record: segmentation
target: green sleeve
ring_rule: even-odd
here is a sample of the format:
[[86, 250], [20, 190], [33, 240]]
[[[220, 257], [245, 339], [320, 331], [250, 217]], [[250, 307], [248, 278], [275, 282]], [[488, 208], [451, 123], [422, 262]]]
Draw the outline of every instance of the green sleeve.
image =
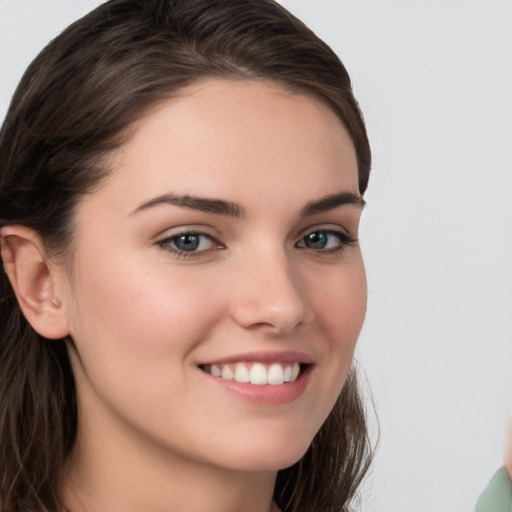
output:
[[496, 473], [478, 500], [476, 508], [476, 512], [512, 512], [512, 483], [506, 473], [504, 468], [500, 468]]

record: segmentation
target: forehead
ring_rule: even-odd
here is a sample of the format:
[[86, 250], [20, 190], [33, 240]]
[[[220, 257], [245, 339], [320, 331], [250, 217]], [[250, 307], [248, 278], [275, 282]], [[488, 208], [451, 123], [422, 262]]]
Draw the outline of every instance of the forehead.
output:
[[208, 80], [184, 89], [177, 95], [156, 105], [134, 124], [127, 142], [115, 152], [110, 162], [113, 173], [105, 188], [117, 189], [118, 198], [125, 197], [128, 208], [131, 201], [143, 196], [148, 197], [167, 192], [213, 196], [221, 195], [227, 199], [251, 198], [259, 193], [274, 195], [279, 201], [278, 192], [296, 190], [298, 196], [323, 195], [342, 189], [358, 194], [356, 156], [352, 141], [336, 114], [323, 102], [312, 96], [292, 92], [277, 84], [250, 80]]

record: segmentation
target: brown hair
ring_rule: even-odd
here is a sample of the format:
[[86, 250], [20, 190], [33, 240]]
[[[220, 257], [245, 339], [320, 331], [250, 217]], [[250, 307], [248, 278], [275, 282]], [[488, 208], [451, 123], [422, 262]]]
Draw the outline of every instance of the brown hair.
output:
[[[361, 194], [367, 187], [370, 165], [370, 151], [365, 127], [344, 66], [330, 48], [297, 19], [272, 0], [110, 0], [70, 26], [41, 52], [28, 68], [15, 93], [0, 134], [0, 228], [9, 224], [22, 224], [35, 230], [43, 239], [50, 254], [65, 256], [72, 242], [74, 209], [83, 195], [92, 191], [108, 175], [107, 155], [124, 142], [126, 130], [150, 106], [177, 93], [183, 87], [207, 77], [271, 80], [295, 92], [310, 94], [328, 103], [347, 129], [356, 149]], [[5, 273], [0, 273], [0, 507], [3, 512], [60, 510], [57, 490], [61, 468], [75, 441], [77, 420], [77, 410], [73, 375], [63, 340], [47, 340], [36, 333], [23, 317]], [[369, 464], [371, 452], [362, 404], [359, 398], [355, 374], [351, 373], [334, 409], [302, 459], [293, 466], [279, 472], [274, 497], [284, 512], [345, 512]]]

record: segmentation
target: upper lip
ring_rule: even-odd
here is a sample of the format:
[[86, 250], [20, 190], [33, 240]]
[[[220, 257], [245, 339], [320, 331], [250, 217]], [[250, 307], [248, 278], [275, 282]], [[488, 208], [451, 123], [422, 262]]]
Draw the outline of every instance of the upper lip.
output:
[[301, 364], [311, 364], [315, 361], [312, 356], [304, 352], [288, 350], [289, 351], [254, 351], [239, 353], [200, 362], [199, 365], [214, 365], [231, 364], [239, 362], [257, 362], [270, 364], [273, 363], [293, 363], [297, 362]]

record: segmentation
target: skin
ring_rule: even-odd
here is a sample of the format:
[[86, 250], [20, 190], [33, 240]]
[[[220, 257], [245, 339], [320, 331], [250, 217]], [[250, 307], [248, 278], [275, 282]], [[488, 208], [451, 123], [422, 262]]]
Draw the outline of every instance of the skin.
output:
[[[346, 379], [366, 310], [366, 279], [358, 241], [345, 245], [345, 234], [357, 239], [362, 204], [333, 205], [325, 211], [304, 213], [306, 205], [340, 192], [358, 198], [356, 155], [351, 140], [334, 112], [315, 98], [289, 92], [278, 85], [253, 81], [210, 80], [186, 89], [175, 98], [158, 105], [134, 126], [131, 138], [109, 161], [113, 173], [105, 183], [78, 206], [72, 262], [50, 264], [42, 290], [51, 312], [32, 322], [44, 331], [44, 319], [58, 318], [56, 335], [70, 334], [69, 350], [78, 389], [79, 417], [78, 439], [63, 480], [63, 500], [72, 512], [97, 510], [115, 512], [194, 510], [198, 512], [268, 512], [277, 471], [298, 461], [328, 415]], [[200, 364], [250, 352], [267, 355], [296, 350], [310, 359], [308, 382], [300, 396], [282, 404], [256, 403], [230, 392], [199, 368]], [[243, 215], [225, 215], [167, 203], [147, 204], [164, 194], [212, 198], [235, 203]], [[176, 253], [175, 236], [192, 231], [201, 233], [199, 250], [184, 255]], [[306, 246], [305, 236], [321, 232], [328, 238], [326, 248]]]

